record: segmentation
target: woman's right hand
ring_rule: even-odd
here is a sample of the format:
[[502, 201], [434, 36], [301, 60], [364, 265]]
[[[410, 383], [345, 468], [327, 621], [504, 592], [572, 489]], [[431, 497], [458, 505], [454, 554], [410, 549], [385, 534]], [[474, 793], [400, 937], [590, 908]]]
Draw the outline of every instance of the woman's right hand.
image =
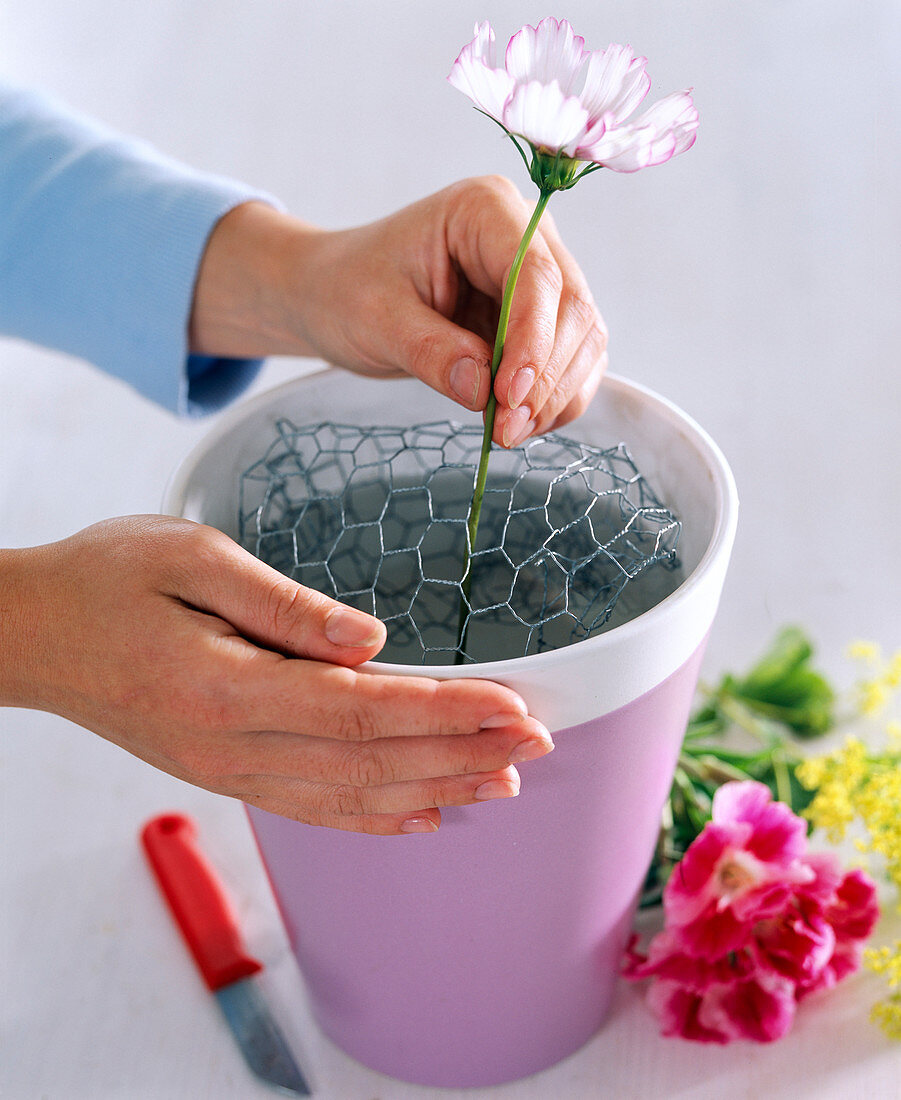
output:
[[[212, 234], [199, 271], [190, 327], [192, 350], [215, 356], [312, 355], [374, 378], [411, 374], [470, 410], [484, 410], [492, 387], [490, 366], [499, 310], [507, 275], [534, 207], [503, 177], [463, 180], [376, 222], [348, 230], [322, 231], [260, 203], [245, 203], [223, 217]], [[498, 405], [493, 439], [501, 447], [517, 446], [531, 435], [560, 428], [582, 414], [594, 396], [607, 365], [607, 332], [582, 271], [563, 243], [550, 216], [545, 214], [526, 254], [513, 300], [504, 351], [493, 386]]]

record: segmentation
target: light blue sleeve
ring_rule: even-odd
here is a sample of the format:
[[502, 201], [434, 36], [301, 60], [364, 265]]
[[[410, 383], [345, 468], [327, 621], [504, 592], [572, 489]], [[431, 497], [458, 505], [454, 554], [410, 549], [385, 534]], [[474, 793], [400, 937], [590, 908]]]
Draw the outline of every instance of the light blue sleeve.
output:
[[188, 354], [187, 331], [196, 273], [209, 236], [219, 219], [238, 204], [255, 199], [278, 205], [270, 196], [225, 178], [197, 172], [168, 158], [146, 144], [123, 137], [36, 92], [0, 83], [0, 331], [78, 356], [123, 379], [152, 400], [182, 415], [197, 415], [217, 409], [239, 394], [258, 373], [260, 361], [207, 358]]

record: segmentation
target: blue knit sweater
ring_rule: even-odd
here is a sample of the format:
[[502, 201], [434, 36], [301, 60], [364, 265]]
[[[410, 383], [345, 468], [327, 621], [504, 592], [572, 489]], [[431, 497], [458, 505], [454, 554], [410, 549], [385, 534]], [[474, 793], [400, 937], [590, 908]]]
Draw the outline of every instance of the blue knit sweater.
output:
[[188, 354], [187, 333], [194, 283], [206, 243], [217, 221], [232, 208], [250, 199], [275, 200], [242, 184], [187, 168], [143, 143], [123, 137], [37, 92], [0, 83], [0, 332], [76, 355], [129, 382], [143, 394], [183, 416], [215, 411], [236, 396], [256, 375], [260, 361], [215, 359]]

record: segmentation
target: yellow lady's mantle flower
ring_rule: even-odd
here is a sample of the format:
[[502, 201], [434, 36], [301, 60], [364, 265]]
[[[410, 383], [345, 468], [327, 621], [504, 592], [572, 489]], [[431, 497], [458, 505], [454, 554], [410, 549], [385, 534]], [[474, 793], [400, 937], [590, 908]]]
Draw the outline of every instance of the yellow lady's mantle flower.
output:
[[847, 652], [849, 657], [868, 666], [872, 674], [860, 680], [857, 685], [857, 699], [861, 712], [866, 715], [876, 715], [882, 712], [894, 692], [901, 683], [901, 649], [887, 659], [883, 659], [881, 648], [875, 643], [864, 641], [856, 641], [849, 646]]
[[854, 820], [860, 819], [866, 831], [867, 837], [857, 843], [860, 851], [878, 854], [884, 858], [887, 876], [901, 894], [901, 815], [897, 809], [901, 804], [901, 745], [878, 752], [870, 751], [857, 737], [848, 737], [844, 746], [827, 755], [805, 761], [797, 769], [797, 776], [802, 785], [817, 792], [803, 814], [816, 826], [823, 829], [831, 842], [840, 841]]
[[[807, 760], [795, 770], [801, 784], [816, 793], [804, 813], [815, 827], [823, 828], [832, 843], [841, 840], [854, 822], [859, 820], [865, 831], [865, 837], [855, 842], [860, 851], [883, 857], [886, 876], [901, 894], [901, 723], [894, 721], [887, 724], [888, 744], [883, 751], [870, 749], [857, 737], [848, 737], [843, 746], [826, 755]], [[882, 711], [901, 684], [901, 650], [885, 661], [878, 646], [868, 642], [856, 642], [848, 649], [849, 657], [867, 664], [871, 675], [856, 684], [857, 705], [862, 715], [872, 715]], [[888, 978], [889, 996], [874, 1006], [871, 1016], [891, 1037], [901, 1039], [901, 939], [892, 945], [866, 951], [864, 958], [869, 969]]]
[[886, 946], [876, 949], [869, 949], [864, 952], [864, 960], [868, 968], [875, 973], [886, 976], [891, 993], [886, 999], [875, 1004], [871, 1013], [871, 1019], [880, 1025], [891, 1038], [901, 1039], [901, 940], [896, 940], [891, 947]]
[[881, 647], [876, 643], [871, 641], [858, 639], [849, 644], [846, 651], [848, 657], [853, 660], [875, 663], [881, 661]]

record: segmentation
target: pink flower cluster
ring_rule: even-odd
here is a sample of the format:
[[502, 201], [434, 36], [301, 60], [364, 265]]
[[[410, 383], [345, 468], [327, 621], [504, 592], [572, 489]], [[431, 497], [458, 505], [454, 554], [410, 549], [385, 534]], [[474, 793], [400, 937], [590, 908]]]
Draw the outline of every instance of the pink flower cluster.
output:
[[807, 853], [806, 824], [783, 803], [772, 800], [769, 788], [757, 782], [731, 782], [716, 790], [711, 820], [692, 844], [669, 880], [664, 893], [665, 929], [651, 941], [646, 957], [629, 946], [625, 975], [632, 979], [654, 979], [647, 998], [662, 1022], [662, 1034], [722, 1044], [740, 1038], [766, 1042], [780, 1038], [790, 1030], [798, 1002], [815, 991], [828, 988], [859, 967], [863, 944], [879, 916], [874, 885], [861, 870], [842, 873], [835, 855]]

